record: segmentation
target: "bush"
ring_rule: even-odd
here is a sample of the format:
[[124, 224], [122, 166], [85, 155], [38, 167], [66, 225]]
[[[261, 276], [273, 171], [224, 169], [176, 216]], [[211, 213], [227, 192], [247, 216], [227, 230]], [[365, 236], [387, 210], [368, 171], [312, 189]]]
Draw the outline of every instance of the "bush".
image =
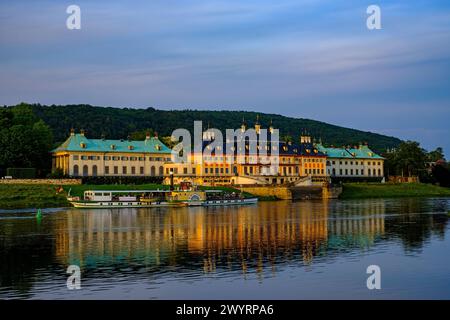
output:
[[16, 179], [32, 179], [36, 177], [36, 169], [34, 168], [7, 168], [6, 173], [7, 176], [11, 176]]

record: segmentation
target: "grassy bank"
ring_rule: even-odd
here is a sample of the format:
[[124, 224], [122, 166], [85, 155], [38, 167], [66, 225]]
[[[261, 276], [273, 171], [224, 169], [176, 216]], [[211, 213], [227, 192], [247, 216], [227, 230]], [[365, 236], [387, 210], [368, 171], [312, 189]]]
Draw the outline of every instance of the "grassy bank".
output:
[[445, 188], [429, 184], [413, 183], [395, 184], [385, 183], [387, 184], [365, 183], [349, 183], [343, 185], [343, 192], [340, 198], [345, 199], [372, 198], [384, 198], [407, 197], [433, 197], [446, 196], [450, 197], [450, 188]]
[[[71, 185], [63, 186], [65, 193], [57, 194], [56, 192], [57, 186], [53, 185], [0, 185], [0, 209], [42, 208], [63, 207], [71, 206], [66, 199], [66, 195], [70, 190], [70, 195], [82, 197], [86, 190], [168, 190], [170, 186], [158, 184], [126, 185], [89, 185]], [[199, 187], [204, 190], [221, 190], [225, 192], [239, 192], [239, 190], [229, 187], [220, 187]], [[244, 193], [246, 197], [251, 197], [252, 194]], [[274, 200], [262, 198], [259, 200]]]
[[56, 194], [56, 186], [52, 185], [0, 185], [0, 209], [11, 209], [34, 208], [64, 207], [69, 205], [64, 194]]

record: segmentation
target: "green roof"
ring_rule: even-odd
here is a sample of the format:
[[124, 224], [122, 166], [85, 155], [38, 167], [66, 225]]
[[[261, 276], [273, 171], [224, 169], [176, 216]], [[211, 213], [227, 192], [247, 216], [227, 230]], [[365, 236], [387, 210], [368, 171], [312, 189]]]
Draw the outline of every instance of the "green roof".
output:
[[65, 142], [51, 152], [67, 151], [86, 152], [111, 152], [144, 153], [149, 153], [170, 154], [172, 150], [165, 145], [156, 137], [152, 137], [144, 140], [145, 141], [121, 140], [94, 139], [90, 139], [81, 134], [72, 134]]
[[325, 147], [321, 144], [317, 144], [316, 147], [318, 150], [326, 154], [330, 158], [338, 158], [361, 159], [385, 159], [371, 150], [368, 146], [364, 145], [360, 145], [359, 148], [345, 148]]

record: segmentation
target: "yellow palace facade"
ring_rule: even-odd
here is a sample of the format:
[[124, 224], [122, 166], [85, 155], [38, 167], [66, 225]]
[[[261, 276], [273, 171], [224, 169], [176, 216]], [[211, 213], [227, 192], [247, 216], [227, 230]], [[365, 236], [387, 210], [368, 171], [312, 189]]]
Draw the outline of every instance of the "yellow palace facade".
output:
[[[247, 141], [245, 145], [245, 152], [238, 153], [238, 146], [236, 146], [230, 160], [230, 155], [225, 155], [225, 144], [217, 156], [213, 150], [208, 150], [214, 137], [204, 135], [201, 155], [191, 151], [184, 163], [165, 163], [164, 168], [165, 183], [169, 184], [171, 179], [177, 184], [185, 181], [200, 185], [214, 185], [247, 184], [266, 185], [294, 183], [309, 179], [313, 182], [323, 182], [327, 180], [326, 163], [326, 155], [318, 150], [313, 144], [310, 137], [306, 135], [301, 135], [299, 144], [281, 141], [276, 145], [270, 145], [259, 142], [257, 151], [262, 147], [268, 148], [263, 156], [259, 151], [251, 152]], [[261, 127], [258, 122], [255, 126], [255, 131], [259, 134]], [[277, 163], [275, 170], [265, 163]], [[240, 130], [245, 131], [247, 127], [243, 123]], [[272, 132], [274, 128], [270, 127], [268, 132]]]
[[52, 151], [53, 159], [52, 168], [60, 170], [64, 175], [76, 177], [83, 176], [163, 176], [164, 172], [163, 166], [166, 162], [170, 162], [171, 156], [171, 149], [166, 146], [156, 137], [150, 137], [148, 134], [144, 141], [124, 140], [90, 139], [86, 137], [83, 130], [78, 135], [72, 130], [68, 139], [61, 145]]

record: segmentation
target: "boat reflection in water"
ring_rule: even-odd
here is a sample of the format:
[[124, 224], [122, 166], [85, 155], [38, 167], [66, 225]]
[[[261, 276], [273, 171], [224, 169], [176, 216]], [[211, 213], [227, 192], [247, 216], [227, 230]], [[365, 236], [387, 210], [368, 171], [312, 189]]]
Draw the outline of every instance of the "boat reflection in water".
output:
[[155, 266], [166, 265], [171, 266], [182, 265], [187, 268], [199, 267], [200, 262], [205, 273], [214, 271], [218, 266], [231, 269], [240, 269], [245, 273], [250, 266], [260, 272], [264, 265], [274, 266], [277, 260], [300, 260], [306, 264], [312, 263], [314, 256], [326, 253], [329, 239], [331, 247], [335, 245], [337, 240], [344, 240], [347, 245], [370, 246], [376, 238], [384, 234], [384, 203], [376, 201], [365, 207], [364, 217], [355, 216], [356, 210], [354, 204], [349, 208], [341, 207], [347, 213], [339, 213], [339, 219], [329, 219], [329, 207], [321, 202], [306, 202], [293, 205], [288, 202], [280, 202], [275, 205], [265, 204], [258, 207], [220, 208], [180, 208], [176, 210], [161, 210], [158, 214], [148, 210], [126, 209], [117, 210], [71, 211], [67, 212], [67, 219], [58, 221], [56, 239], [56, 254], [60, 263], [87, 265], [101, 263], [109, 263], [144, 260], [146, 265]]
[[[416, 263], [419, 267], [425, 253], [432, 266], [437, 287], [445, 285], [447, 289], [437, 289], [433, 293], [439, 297], [450, 297], [450, 281], [439, 278], [450, 274], [441, 259], [449, 260], [440, 247], [441, 243], [449, 245], [447, 219], [448, 199], [419, 199], [381, 200], [278, 202], [262, 202], [255, 206], [227, 207], [201, 207], [138, 209], [70, 209], [50, 214], [45, 214], [40, 225], [33, 219], [19, 219], [14, 215], [0, 219], [0, 250], [2, 262], [0, 296], [13, 297], [53, 297], [122, 298], [126, 297], [141, 298], [276, 298], [323, 297], [315, 288], [322, 288], [329, 297], [361, 297], [361, 292], [352, 291], [356, 285], [361, 285], [365, 293], [366, 266], [376, 261], [395, 274], [395, 285], [411, 285], [411, 276], [418, 277], [414, 269]], [[65, 288], [67, 265], [80, 265], [83, 277], [83, 290], [69, 294]], [[341, 291], [332, 293], [338, 282]], [[404, 297], [398, 289], [395, 298]], [[394, 267], [406, 264], [410, 269]], [[437, 246], [432, 250], [425, 249], [431, 246]], [[338, 277], [332, 272], [340, 272]]]

